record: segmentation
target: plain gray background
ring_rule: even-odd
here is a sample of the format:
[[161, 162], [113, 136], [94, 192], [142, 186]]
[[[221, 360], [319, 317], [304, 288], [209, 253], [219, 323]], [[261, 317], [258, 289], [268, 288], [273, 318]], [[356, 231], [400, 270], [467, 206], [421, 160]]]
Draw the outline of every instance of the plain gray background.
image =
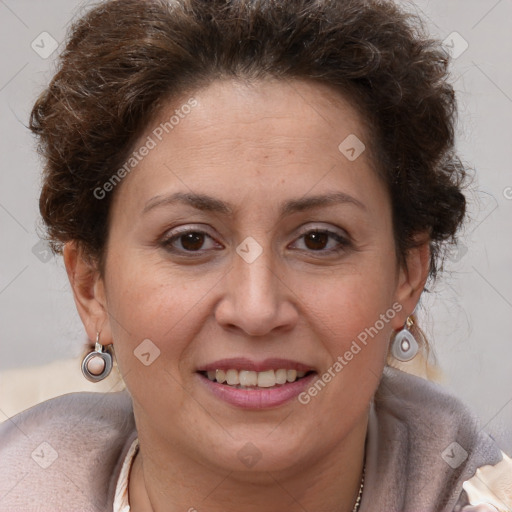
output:
[[[512, 175], [511, 168], [512, 146], [512, 40], [510, 28], [512, 0], [423, 0], [406, 3], [426, 19], [432, 35], [446, 41], [456, 56], [452, 65], [453, 81], [459, 98], [460, 120], [457, 133], [459, 151], [464, 161], [476, 168], [476, 177], [468, 193], [471, 218], [465, 229], [458, 249], [452, 252], [447, 267], [431, 293], [423, 295], [420, 317], [447, 379], [445, 384], [476, 411], [484, 428], [494, 436], [504, 450], [512, 453], [512, 256]], [[78, 356], [85, 340], [83, 328], [77, 315], [61, 259], [53, 257], [47, 261], [38, 248], [37, 223], [41, 163], [35, 151], [34, 142], [26, 126], [33, 102], [52, 75], [55, 57], [62, 46], [48, 58], [44, 53], [51, 49], [51, 37], [60, 44], [64, 39], [67, 24], [89, 3], [70, 0], [0, 0], [0, 43], [3, 49], [0, 73], [0, 124], [1, 128], [0, 219], [1, 238], [0, 295], [0, 370], [46, 363], [56, 359]]]

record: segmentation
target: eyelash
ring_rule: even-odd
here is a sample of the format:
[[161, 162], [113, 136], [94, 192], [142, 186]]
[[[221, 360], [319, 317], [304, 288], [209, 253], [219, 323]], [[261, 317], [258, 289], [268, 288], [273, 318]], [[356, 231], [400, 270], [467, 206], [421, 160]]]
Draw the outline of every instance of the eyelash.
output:
[[[195, 234], [204, 235], [213, 240], [213, 238], [206, 232], [200, 229], [186, 228], [171, 235], [164, 238], [160, 243], [163, 248], [172, 253], [178, 253], [190, 255], [202, 255], [207, 251], [205, 250], [192, 251], [183, 249], [177, 249], [171, 246], [177, 240], [178, 240], [183, 236], [189, 234]], [[314, 250], [300, 249], [303, 251], [315, 254], [327, 254], [329, 255], [339, 253], [345, 251], [352, 246], [348, 238], [342, 236], [338, 233], [328, 229], [312, 228], [302, 233], [297, 239], [298, 240], [312, 233], [324, 233], [335, 239], [339, 243], [339, 248], [324, 250]]]

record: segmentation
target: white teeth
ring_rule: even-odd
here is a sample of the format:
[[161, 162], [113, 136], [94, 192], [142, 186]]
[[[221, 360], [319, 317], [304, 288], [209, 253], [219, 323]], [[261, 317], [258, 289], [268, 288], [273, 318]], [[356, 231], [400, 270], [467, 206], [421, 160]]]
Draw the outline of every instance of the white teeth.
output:
[[287, 380], [288, 382], [292, 382], [296, 380], [297, 376], [297, 371], [292, 369], [293, 370], [287, 370]]
[[245, 386], [256, 386], [258, 383], [258, 376], [257, 372], [253, 371], [251, 371], [243, 370], [239, 372], [239, 377], [240, 385]]
[[258, 387], [270, 387], [275, 386], [276, 382], [275, 374], [274, 370], [267, 370], [269, 371], [259, 372], [258, 371], [257, 382]]
[[293, 382], [305, 376], [306, 372], [302, 371], [282, 369], [273, 370], [273, 369], [260, 372], [245, 370], [230, 369], [226, 371], [217, 369], [217, 370], [206, 371], [208, 379], [222, 384], [226, 383], [231, 386], [243, 388], [252, 387], [268, 388]]
[[279, 369], [275, 371], [275, 373], [276, 383], [281, 385], [286, 383], [287, 381], [287, 370], [283, 369]]
[[231, 369], [226, 372], [226, 378], [227, 384], [232, 385], [236, 385], [240, 384], [239, 377], [239, 373], [237, 370]]

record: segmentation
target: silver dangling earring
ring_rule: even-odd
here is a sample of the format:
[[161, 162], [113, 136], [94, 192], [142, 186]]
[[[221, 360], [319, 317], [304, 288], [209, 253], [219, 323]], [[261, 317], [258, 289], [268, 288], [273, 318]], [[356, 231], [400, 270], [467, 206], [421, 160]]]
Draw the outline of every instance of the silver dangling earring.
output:
[[99, 339], [100, 334], [98, 331], [94, 350], [86, 355], [82, 361], [81, 368], [83, 374], [85, 378], [92, 382], [98, 382], [106, 378], [111, 373], [113, 362], [111, 351], [107, 346], [106, 350], [103, 345], [100, 344]]
[[419, 349], [419, 345], [409, 329], [414, 323], [411, 317], [408, 317], [404, 326], [396, 335], [392, 343], [391, 352], [394, 358], [400, 361], [405, 362], [412, 360], [417, 354]]

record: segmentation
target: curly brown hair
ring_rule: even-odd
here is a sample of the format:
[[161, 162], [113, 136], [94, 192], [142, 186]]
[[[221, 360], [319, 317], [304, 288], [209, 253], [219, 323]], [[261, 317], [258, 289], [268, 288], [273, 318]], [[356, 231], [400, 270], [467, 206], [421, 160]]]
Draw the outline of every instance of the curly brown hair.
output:
[[55, 76], [34, 105], [29, 126], [39, 139], [39, 148], [47, 162], [39, 205], [52, 249], [60, 253], [63, 243], [73, 240], [103, 268], [104, 249], [107, 238], [109, 208], [115, 191], [99, 201], [93, 193], [123, 164], [137, 140], [165, 102], [206, 85], [219, 78], [231, 77], [249, 80], [264, 78], [313, 80], [331, 86], [355, 104], [372, 132], [372, 152], [378, 172], [384, 179], [390, 192], [397, 257], [403, 262], [407, 250], [415, 245], [415, 234], [429, 232], [431, 243], [430, 277], [435, 277], [445, 242], [453, 242], [465, 214], [465, 198], [461, 191], [466, 171], [454, 150], [455, 94], [448, 80], [448, 55], [439, 41], [429, 39], [420, 19], [389, 1], [365, 0], [110, 0], [96, 5], [72, 27]]

